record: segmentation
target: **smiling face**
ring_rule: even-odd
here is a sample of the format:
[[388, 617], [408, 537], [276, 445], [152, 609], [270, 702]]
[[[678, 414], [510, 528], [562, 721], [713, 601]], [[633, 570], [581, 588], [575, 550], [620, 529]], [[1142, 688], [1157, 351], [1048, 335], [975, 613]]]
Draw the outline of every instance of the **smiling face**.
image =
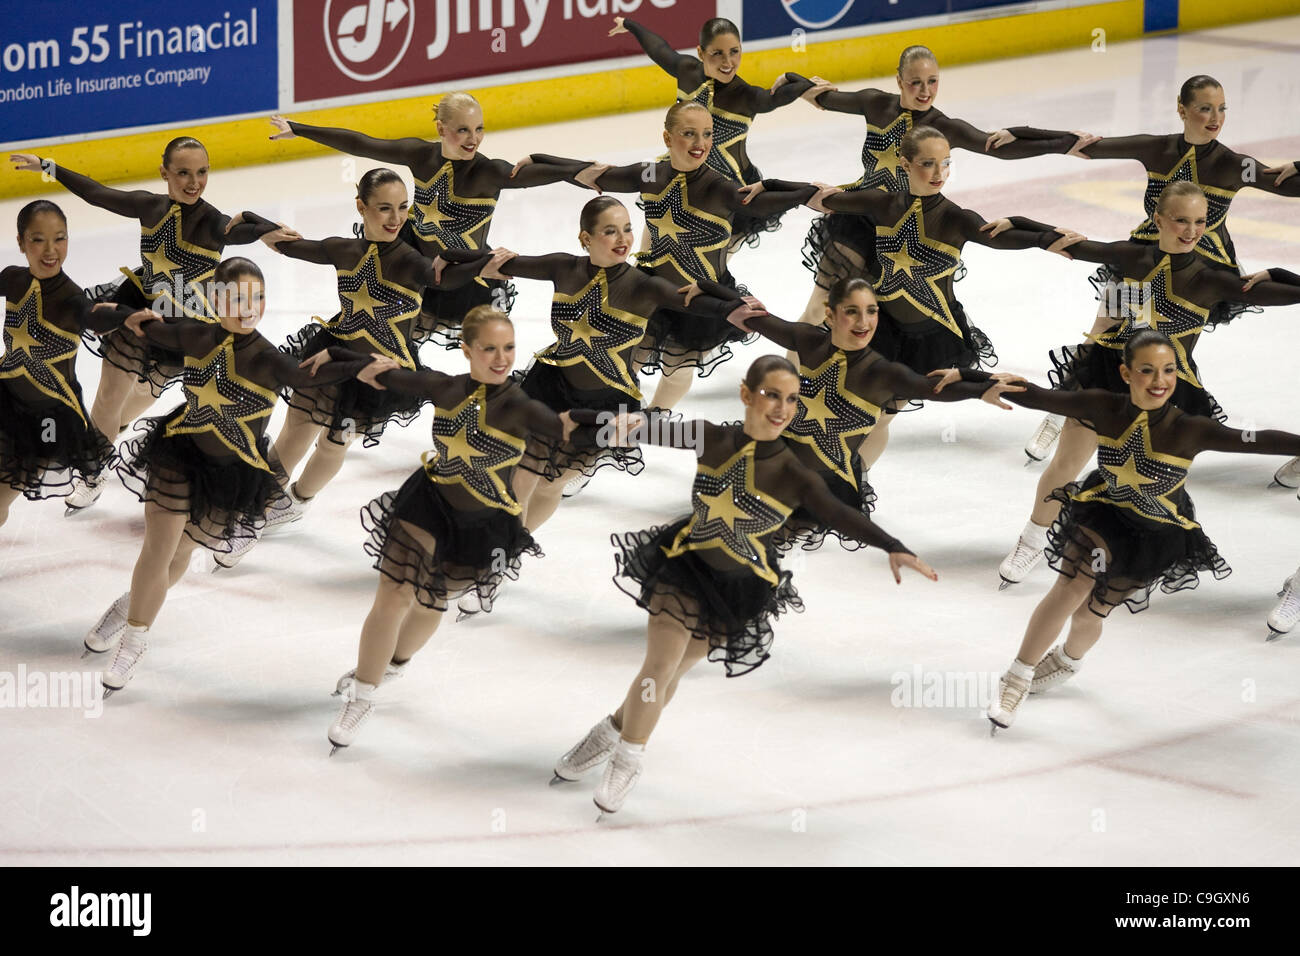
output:
[[795, 416], [799, 406], [799, 393], [800, 383], [797, 375], [780, 368], [767, 373], [758, 387], [752, 391], [745, 384], [741, 384], [741, 398], [746, 407], [744, 426], [745, 433], [759, 440], [773, 440], [778, 438]]
[[857, 351], [867, 347], [874, 335], [878, 322], [879, 308], [875, 297], [868, 289], [856, 289], [832, 309], [828, 307], [826, 322], [831, 331], [831, 342], [837, 348], [847, 351]]
[[895, 78], [900, 91], [900, 104], [904, 109], [926, 111], [933, 105], [937, 96], [939, 81], [939, 70], [935, 60], [919, 58], [908, 63]]
[[252, 331], [261, 319], [265, 310], [264, 287], [262, 281], [251, 274], [238, 275], [229, 282], [210, 282], [209, 287], [209, 300], [219, 319], [222, 329], [238, 334], [246, 334]]
[[1217, 139], [1226, 121], [1226, 110], [1224, 92], [1222, 88], [1217, 86], [1207, 86], [1194, 91], [1194, 99], [1190, 105], [1178, 104], [1178, 113], [1184, 124], [1184, 137], [1190, 144], [1199, 145], [1208, 143]]
[[472, 343], [462, 341], [461, 348], [470, 363], [470, 374], [475, 381], [491, 385], [503, 384], [507, 379], [514, 365], [516, 352], [514, 328], [509, 321], [489, 321], [480, 327]]
[[390, 241], [396, 238], [409, 213], [408, 193], [404, 183], [395, 181], [381, 184], [371, 192], [368, 202], [363, 202], [359, 197], [356, 201], [358, 212], [362, 215], [365, 238], [372, 241]]
[[908, 175], [909, 189], [913, 195], [924, 196], [937, 194], [941, 191], [949, 176], [951, 165], [949, 143], [943, 137], [930, 137], [920, 141], [916, 157], [912, 161], [900, 156], [900, 162]]
[[32, 275], [38, 279], [51, 278], [59, 273], [66, 258], [68, 237], [66, 223], [62, 217], [51, 211], [44, 211], [34, 215], [24, 231], [18, 238], [18, 248], [26, 257]]
[[674, 129], [663, 132], [664, 142], [669, 151], [671, 164], [674, 169], [685, 172], [693, 171], [703, 165], [712, 146], [713, 136], [712, 116], [703, 108], [681, 110]]
[[591, 232], [580, 232], [579, 241], [587, 251], [593, 265], [604, 268], [626, 262], [635, 237], [628, 212], [622, 205], [615, 205], [602, 212]]
[[697, 47], [697, 54], [703, 65], [705, 75], [724, 84], [729, 83], [735, 76], [741, 60], [741, 42], [739, 36], [729, 33], [716, 35], [707, 48]]
[[201, 148], [189, 147], [173, 151], [170, 164], [160, 165], [159, 169], [162, 176], [168, 185], [168, 195], [172, 200], [187, 204], [191, 204], [198, 201], [206, 187], [209, 173], [209, 162], [207, 152]]
[[1173, 199], [1168, 202], [1164, 213], [1157, 211], [1153, 217], [1160, 234], [1159, 245], [1161, 251], [1171, 253], [1183, 253], [1193, 251], [1205, 232], [1207, 224], [1207, 202], [1203, 196], [1187, 196]]
[[485, 136], [483, 116], [481, 108], [472, 104], [452, 113], [448, 121], [437, 121], [437, 128], [441, 141], [444, 158], [458, 160], [470, 159], [475, 155]]
[[1177, 371], [1176, 358], [1172, 349], [1162, 344], [1152, 344], [1138, 349], [1133, 357], [1132, 367], [1121, 364], [1120, 369], [1121, 375], [1130, 388], [1130, 399], [1136, 407], [1150, 411], [1158, 409], [1167, 402], [1177, 383]]

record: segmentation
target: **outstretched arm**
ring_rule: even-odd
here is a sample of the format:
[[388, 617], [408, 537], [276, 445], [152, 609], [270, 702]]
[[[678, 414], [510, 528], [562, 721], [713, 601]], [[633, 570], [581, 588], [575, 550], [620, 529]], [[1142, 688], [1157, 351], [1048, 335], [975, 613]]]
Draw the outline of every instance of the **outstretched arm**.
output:
[[225, 229], [223, 242], [227, 245], [241, 245], [250, 243], [279, 228], [278, 224], [250, 211], [243, 211], [230, 221]]
[[144, 190], [124, 191], [105, 186], [90, 178], [66, 168], [49, 159], [41, 160], [30, 154], [17, 154], [11, 158], [16, 164], [16, 169], [42, 172], [53, 177], [72, 193], [92, 205], [103, 208], [120, 216], [139, 219], [150, 206], [158, 203], [161, 197]]
[[1200, 416], [1183, 416], [1179, 424], [1190, 430], [1197, 451], [1215, 451], [1219, 452], [1300, 456], [1300, 435], [1280, 430], [1240, 430], [1227, 427], [1212, 419]]
[[289, 129], [294, 134], [339, 151], [380, 161], [410, 166], [418, 162], [428, 154], [432, 144], [425, 140], [413, 137], [397, 139], [380, 139], [352, 130], [340, 128], [322, 127], [286, 120]]
[[767, 113], [793, 102], [817, 85], [811, 80], [797, 73], [788, 72], [784, 74], [784, 82], [773, 91], [751, 85], [748, 90], [751, 107], [754, 113]]
[[610, 32], [611, 36], [624, 31], [632, 34], [652, 61], [667, 73], [676, 78], [684, 67], [700, 63], [696, 57], [677, 53], [666, 40], [643, 25], [627, 18], [615, 17], [615, 29]]
[[419, 396], [433, 399], [435, 391], [439, 385], [453, 377], [433, 369], [425, 368], [414, 370], [398, 368], [383, 372], [376, 376], [376, 381], [384, 387], [402, 394]]

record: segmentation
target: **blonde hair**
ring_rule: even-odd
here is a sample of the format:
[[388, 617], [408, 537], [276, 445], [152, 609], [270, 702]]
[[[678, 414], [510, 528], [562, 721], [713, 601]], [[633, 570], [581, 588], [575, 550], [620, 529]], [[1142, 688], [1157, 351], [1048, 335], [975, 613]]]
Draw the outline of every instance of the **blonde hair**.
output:
[[437, 122], [449, 123], [452, 114], [458, 113], [471, 107], [478, 107], [481, 111], [481, 106], [471, 94], [461, 91], [446, 93], [438, 102], [435, 107], [435, 118]]
[[671, 132], [680, 125], [679, 119], [686, 110], [701, 110], [707, 115], [711, 115], [706, 107], [695, 101], [679, 101], [669, 108], [665, 116], [664, 127], [665, 131]]
[[912, 62], [918, 60], [927, 60], [934, 61], [937, 67], [937, 59], [930, 49], [922, 45], [913, 45], [904, 49], [900, 55], [897, 72], [901, 76], [904, 69]]
[[461, 338], [467, 344], [472, 345], [477, 339], [481, 330], [489, 324], [496, 321], [503, 322], [513, 328], [513, 324], [507, 314], [488, 305], [480, 305], [471, 309], [465, 316], [462, 323]]
[[929, 126], [916, 126], [907, 132], [900, 140], [898, 148], [898, 154], [910, 161], [914, 160], [919, 153], [921, 143], [925, 140], [935, 138], [941, 139], [947, 142], [947, 138], [941, 131]]

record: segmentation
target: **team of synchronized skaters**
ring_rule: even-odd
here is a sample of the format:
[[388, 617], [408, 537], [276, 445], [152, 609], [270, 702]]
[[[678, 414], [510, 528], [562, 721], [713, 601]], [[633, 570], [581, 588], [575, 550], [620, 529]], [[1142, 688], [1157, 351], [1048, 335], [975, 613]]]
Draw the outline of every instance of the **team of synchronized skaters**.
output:
[[[1191, 354], [1200, 334], [1252, 307], [1300, 303], [1300, 276], [1278, 268], [1243, 277], [1225, 221], [1231, 198], [1244, 186], [1300, 198], [1296, 163], [1271, 169], [1220, 144], [1225, 92], [1210, 76], [1191, 77], [1179, 92], [1180, 133], [1113, 137], [1021, 127], [986, 132], [937, 110], [938, 62], [925, 46], [909, 46], [898, 60], [897, 91], [840, 91], [823, 80], [786, 72], [768, 91], [741, 80], [739, 30], [724, 18], [704, 23], [695, 56], [680, 54], [645, 26], [617, 17], [610, 35], [629, 32], [678, 86], [657, 161], [624, 167], [535, 153], [514, 164], [480, 155], [484, 115], [471, 95], [447, 94], [436, 107], [437, 140], [389, 140], [272, 117], [276, 139], [297, 136], [412, 171], [415, 197], [390, 167], [371, 168], [357, 184], [355, 235], [314, 239], [246, 210], [230, 218], [203, 200], [210, 159], [197, 139], [172, 139], [159, 167], [168, 192], [118, 191], [35, 155], [14, 154], [14, 169], [48, 174], [81, 199], [141, 223], [141, 264], [116, 281], [84, 290], [64, 274], [68, 222], [57, 204], [38, 199], [18, 214], [18, 241], [27, 264], [0, 271], [6, 306], [0, 377], [0, 525], [15, 499], [65, 498], [68, 515], [93, 506], [114, 473], [145, 503], [145, 535], [129, 586], [85, 636], [86, 654], [104, 654], [106, 694], [123, 689], [140, 665], [154, 620], [197, 546], [230, 568], [266, 535], [301, 519], [359, 437], [367, 448], [432, 404], [434, 445], [403, 484], [360, 509], [379, 582], [356, 661], [334, 689], [345, 701], [327, 735], [335, 748], [350, 746], [381, 695], [435, 631], [453, 602], [462, 615], [486, 612], [561, 501], [603, 467], [640, 472], [642, 442], [692, 450], [698, 459], [688, 514], [668, 524], [614, 536], [617, 585], [648, 612], [646, 656], [623, 701], [554, 764], [555, 780], [574, 780], [604, 767], [594, 803], [616, 813], [641, 775], [645, 744], [684, 673], [706, 655], [733, 676], [758, 668], [771, 652], [773, 617], [803, 606], [779, 555], [835, 537], [844, 548], [879, 547], [898, 582], [905, 566], [935, 581], [935, 571], [871, 518], [877, 502], [867, 476], [898, 413], [923, 401], [981, 400], [1049, 411], [1025, 450], [1034, 460], [1048, 457], [1027, 525], [999, 570], [1005, 588], [1045, 558], [1060, 575], [1034, 612], [987, 715], [995, 729], [1009, 727], [1028, 696], [1074, 676], [1114, 607], [1144, 610], [1152, 590], [1178, 591], [1230, 570], [1200, 526], [1184, 485], [1194, 455], [1206, 450], [1295, 456], [1274, 477], [1300, 488], [1300, 434], [1229, 429]], [[1010, 250], [1041, 249], [1097, 263], [1098, 318], [1086, 340], [1051, 353], [1050, 389], [980, 368], [997, 362], [993, 345], [953, 295], [965, 242]], [[989, 221], [942, 195], [954, 146], [1009, 160], [1054, 153], [1141, 161], [1148, 175], [1143, 221], [1125, 241], [1100, 242], [1019, 215]], [[863, 177], [842, 187], [761, 178], [745, 151], [753, 117], [799, 100], [864, 118]], [[799, 322], [777, 318], [732, 277], [727, 262], [801, 203], [819, 211], [804, 246], [814, 290]], [[531, 256], [491, 247], [487, 237], [500, 191], [563, 182], [598, 191], [579, 214], [580, 256], [561, 251]], [[282, 254], [334, 269], [341, 308], [277, 345], [256, 331], [268, 294], [258, 265], [223, 250], [259, 239]], [[740, 383], [741, 422], [713, 423], [671, 413], [693, 382], [732, 357], [730, 345], [758, 334], [788, 352], [756, 359]], [[553, 343], [514, 373], [513, 282], [551, 282]], [[98, 390], [88, 409], [74, 371], [82, 342], [102, 359]], [[1275, 636], [1300, 621], [1300, 571], [1268, 619]], [[470, 371], [451, 375], [421, 362], [421, 346], [461, 351]], [[609, 193], [636, 193], [646, 221], [640, 244], [627, 207]], [[170, 384], [184, 399], [162, 416], [139, 418]], [[273, 444], [265, 431], [280, 397], [289, 409]], [[639, 381], [657, 372], [659, 385], [647, 401]]]

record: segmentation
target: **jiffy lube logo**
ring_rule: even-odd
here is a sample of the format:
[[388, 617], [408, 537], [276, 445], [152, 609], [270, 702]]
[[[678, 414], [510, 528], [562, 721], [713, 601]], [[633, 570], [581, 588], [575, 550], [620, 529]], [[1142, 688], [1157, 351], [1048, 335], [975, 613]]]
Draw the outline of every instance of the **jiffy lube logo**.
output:
[[840, 20], [853, 4], [854, 0], [781, 0], [789, 16], [802, 26], [812, 29], [823, 29], [831, 26]]
[[372, 81], [384, 77], [400, 62], [411, 42], [414, 32], [415, 10], [412, 0], [326, 0], [323, 18], [325, 45], [335, 65], [347, 76], [360, 81]]

